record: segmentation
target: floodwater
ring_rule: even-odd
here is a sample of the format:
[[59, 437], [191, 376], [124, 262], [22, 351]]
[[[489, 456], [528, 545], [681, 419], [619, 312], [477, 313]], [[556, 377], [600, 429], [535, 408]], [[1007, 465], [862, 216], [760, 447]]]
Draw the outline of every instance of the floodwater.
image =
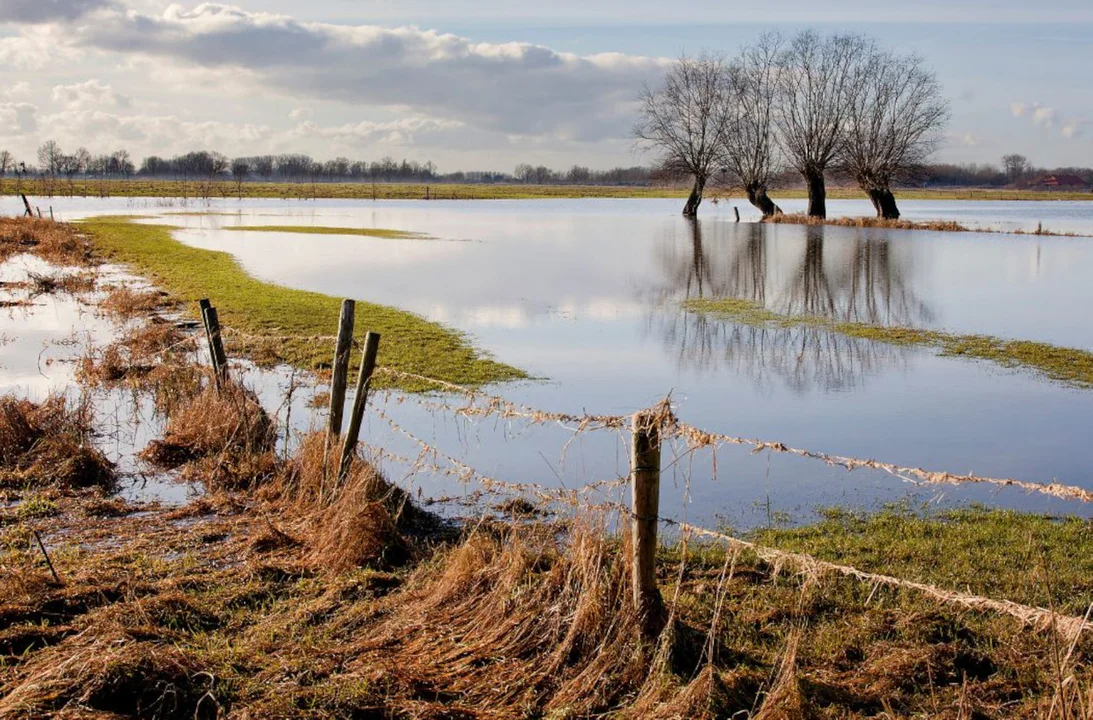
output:
[[[1092, 349], [1093, 239], [973, 233], [936, 233], [734, 223], [731, 202], [705, 206], [698, 225], [680, 219], [676, 200], [599, 200], [384, 202], [332, 201], [224, 201], [182, 206], [171, 201], [53, 199], [54, 210], [62, 220], [103, 213], [165, 214], [206, 210], [218, 214], [165, 216], [185, 243], [233, 253], [250, 273], [284, 285], [397, 306], [465, 331], [479, 348], [539, 379], [491, 388], [513, 401], [552, 411], [616, 414], [633, 412], [670, 394], [682, 420], [710, 431], [782, 442], [791, 446], [932, 469], [1093, 487], [1093, 451], [1087, 437], [1093, 422], [1093, 394], [1045, 380], [1032, 372], [844, 337], [814, 328], [752, 328], [681, 312], [680, 301], [697, 297], [745, 297], [780, 312], [815, 314], [849, 320], [994, 335]], [[974, 487], [920, 487], [884, 473], [836, 469], [809, 460], [727, 447], [711, 454], [677, 457], [667, 447], [663, 511], [701, 522], [744, 526], [810, 518], [818, 506], [838, 504], [871, 508], [891, 501], [966, 503], [1088, 515], [1090, 508], [1023, 493]], [[391, 429], [376, 409], [442, 451], [495, 479], [570, 488], [626, 474], [626, 437], [611, 433], [572, 434], [569, 428], [457, 419], [392, 393], [377, 397], [365, 431], [368, 441], [413, 461], [420, 448]], [[1093, 233], [1093, 202], [901, 202], [907, 219], [951, 219], [982, 227]], [[227, 232], [223, 227], [243, 224], [378, 227], [428, 233], [436, 240], [394, 240], [352, 236]], [[476, 484], [388, 458], [386, 472], [425, 497], [471, 493]], [[867, 202], [833, 201], [832, 214], [867, 214]], [[293, 416], [300, 427], [321, 420], [302, 411]]]

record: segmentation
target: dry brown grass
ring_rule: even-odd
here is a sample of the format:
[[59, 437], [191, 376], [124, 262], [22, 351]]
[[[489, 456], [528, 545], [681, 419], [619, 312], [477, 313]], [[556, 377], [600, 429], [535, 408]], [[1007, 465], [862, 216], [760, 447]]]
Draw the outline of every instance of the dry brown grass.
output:
[[111, 488], [116, 480], [113, 464], [91, 443], [90, 408], [86, 405], [72, 405], [63, 396], [54, 396], [39, 404], [10, 396], [0, 397], [0, 486], [24, 489], [34, 487], [84, 488], [89, 487]]
[[[821, 225], [847, 227], [896, 229], [905, 230], [924, 230], [946, 232], [971, 232], [973, 229], [953, 221], [944, 221], [938, 220], [922, 222], [916, 222], [902, 219], [892, 220], [875, 217], [854, 217], [820, 218], [797, 213], [774, 215], [763, 221], [768, 223], [817, 226]], [[994, 232], [987, 230], [973, 230], [979, 232]]]
[[30, 253], [57, 265], [90, 266], [97, 264], [92, 251], [92, 246], [89, 240], [73, 226], [41, 219], [0, 217], [0, 262], [20, 253]]
[[256, 395], [238, 383], [225, 382], [220, 389], [210, 383], [188, 402], [184, 402], [170, 414], [163, 438], [150, 444], [141, 454], [144, 459], [162, 468], [173, 469], [183, 467], [188, 478], [202, 481], [210, 488], [251, 488], [271, 478], [279, 466], [274, 451], [276, 440], [276, 425], [262, 407]]
[[169, 307], [170, 303], [166, 294], [155, 290], [136, 290], [126, 285], [115, 287], [99, 304], [100, 308], [118, 318], [131, 318], [150, 314], [156, 311]]
[[82, 272], [65, 273], [61, 272], [57, 273], [43, 274], [28, 271], [29, 289], [33, 295], [52, 294], [60, 292], [76, 295], [93, 291], [97, 283], [97, 274], [93, 271], [80, 271]]
[[339, 571], [363, 566], [385, 568], [402, 566], [415, 556], [413, 535], [420, 539], [439, 530], [439, 520], [415, 507], [406, 492], [389, 482], [369, 463], [359, 456], [354, 456], [344, 481], [337, 483], [337, 470], [340, 459], [340, 444], [325, 453], [325, 434], [311, 433], [303, 439], [295, 455], [283, 468], [277, 484], [268, 495], [271, 501], [283, 508], [295, 521], [310, 548], [310, 558], [317, 566]]

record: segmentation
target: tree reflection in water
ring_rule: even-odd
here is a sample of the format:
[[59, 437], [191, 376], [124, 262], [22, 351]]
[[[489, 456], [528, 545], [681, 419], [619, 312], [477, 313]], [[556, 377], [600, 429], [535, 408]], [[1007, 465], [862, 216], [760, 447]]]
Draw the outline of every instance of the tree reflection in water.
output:
[[[810, 315], [841, 321], [918, 327], [935, 319], [932, 310], [913, 290], [907, 261], [894, 253], [884, 233], [858, 231], [850, 238], [845, 230], [825, 242], [825, 226], [777, 227], [778, 236], [766, 224], [722, 225], [712, 242], [704, 238], [702, 222], [690, 222], [684, 243], [672, 237], [658, 247], [657, 263], [664, 279], [641, 292], [652, 307], [650, 330], [659, 335], [682, 367], [706, 371], [731, 369], [761, 386], [780, 381], [799, 394], [815, 388], [834, 390], [859, 386], [869, 377], [889, 368], [904, 366], [912, 350], [842, 335], [814, 326], [754, 326], [678, 309], [685, 299], [727, 297], [747, 299], [783, 314]], [[785, 243], [787, 237], [799, 236], [801, 241]]]

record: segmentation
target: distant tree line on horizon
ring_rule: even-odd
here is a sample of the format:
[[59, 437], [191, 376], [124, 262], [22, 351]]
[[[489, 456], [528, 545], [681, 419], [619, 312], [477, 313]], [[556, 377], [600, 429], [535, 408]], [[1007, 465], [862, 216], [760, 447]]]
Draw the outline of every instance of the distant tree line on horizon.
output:
[[[578, 165], [562, 170], [526, 163], [518, 164], [511, 173], [492, 171], [455, 171], [441, 174], [432, 162], [398, 161], [388, 157], [372, 162], [339, 158], [322, 162], [303, 154], [258, 155], [233, 158], [213, 151], [196, 151], [165, 158], [150, 155], [137, 166], [124, 148], [108, 154], [94, 154], [83, 148], [67, 155], [55, 141], [46, 141], [37, 151], [37, 164], [20, 161], [9, 151], [0, 150], [0, 183], [7, 178], [35, 177], [66, 180], [85, 179], [126, 179], [133, 178], [251, 182], [315, 182], [514, 183], [534, 185], [596, 185], [646, 187], [678, 183], [677, 175], [652, 166], [619, 167], [601, 170]], [[1006, 154], [1000, 165], [935, 163], [922, 165], [914, 176], [898, 184], [909, 187], [974, 187], [995, 188], [1026, 185], [1034, 179], [1047, 174], [1076, 176], [1093, 186], [1093, 167], [1036, 168], [1022, 155]], [[770, 173], [768, 188], [795, 188], [802, 184], [796, 169], [784, 166]], [[839, 185], [854, 184], [854, 176], [837, 167], [829, 175]]]

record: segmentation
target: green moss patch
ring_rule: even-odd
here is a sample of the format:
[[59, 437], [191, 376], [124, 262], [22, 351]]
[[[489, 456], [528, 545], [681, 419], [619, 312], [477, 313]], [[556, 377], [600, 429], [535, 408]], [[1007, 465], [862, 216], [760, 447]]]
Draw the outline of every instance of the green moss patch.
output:
[[753, 301], [736, 298], [687, 300], [682, 305], [687, 311], [707, 314], [733, 322], [751, 325], [774, 325], [782, 327], [809, 326], [822, 328], [850, 337], [903, 346], [920, 346], [933, 348], [944, 356], [957, 356], [991, 361], [1006, 367], [1031, 369], [1053, 380], [1080, 387], [1093, 387], [1093, 352], [1026, 340], [1010, 340], [984, 335], [961, 335], [932, 330], [874, 325], [866, 323], [845, 322], [809, 315], [789, 316], [773, 312]]
[[[320, 368], [330, 365], [334, 342], [315, 339], [336, 334], [341, 302], [340, 298], [281, 286], [251, 277], [229, 253], [191, 247], [173, 238], [169, 226], [132, 223], [124, 219], [101, 217], [83, 223], [98, 250], [114, 261], [127, 264], [178, 300], [190, 304], [196, 314], [196, 300], [208, 297], [218, 309], [230, 352], [244, 352], [259, 361], [284, 362], [307, 368]], [[356, 307], [357, 338], [362, 339], [365, 331], [381, 332], [380, 365], [465, 385], [478, 385], [526, 377], [522, 371], [495, 361], [473, 348], [463, 334], [406, 311], [359, 300]], [[404, 389], [419, 389], [403, 384]]]

